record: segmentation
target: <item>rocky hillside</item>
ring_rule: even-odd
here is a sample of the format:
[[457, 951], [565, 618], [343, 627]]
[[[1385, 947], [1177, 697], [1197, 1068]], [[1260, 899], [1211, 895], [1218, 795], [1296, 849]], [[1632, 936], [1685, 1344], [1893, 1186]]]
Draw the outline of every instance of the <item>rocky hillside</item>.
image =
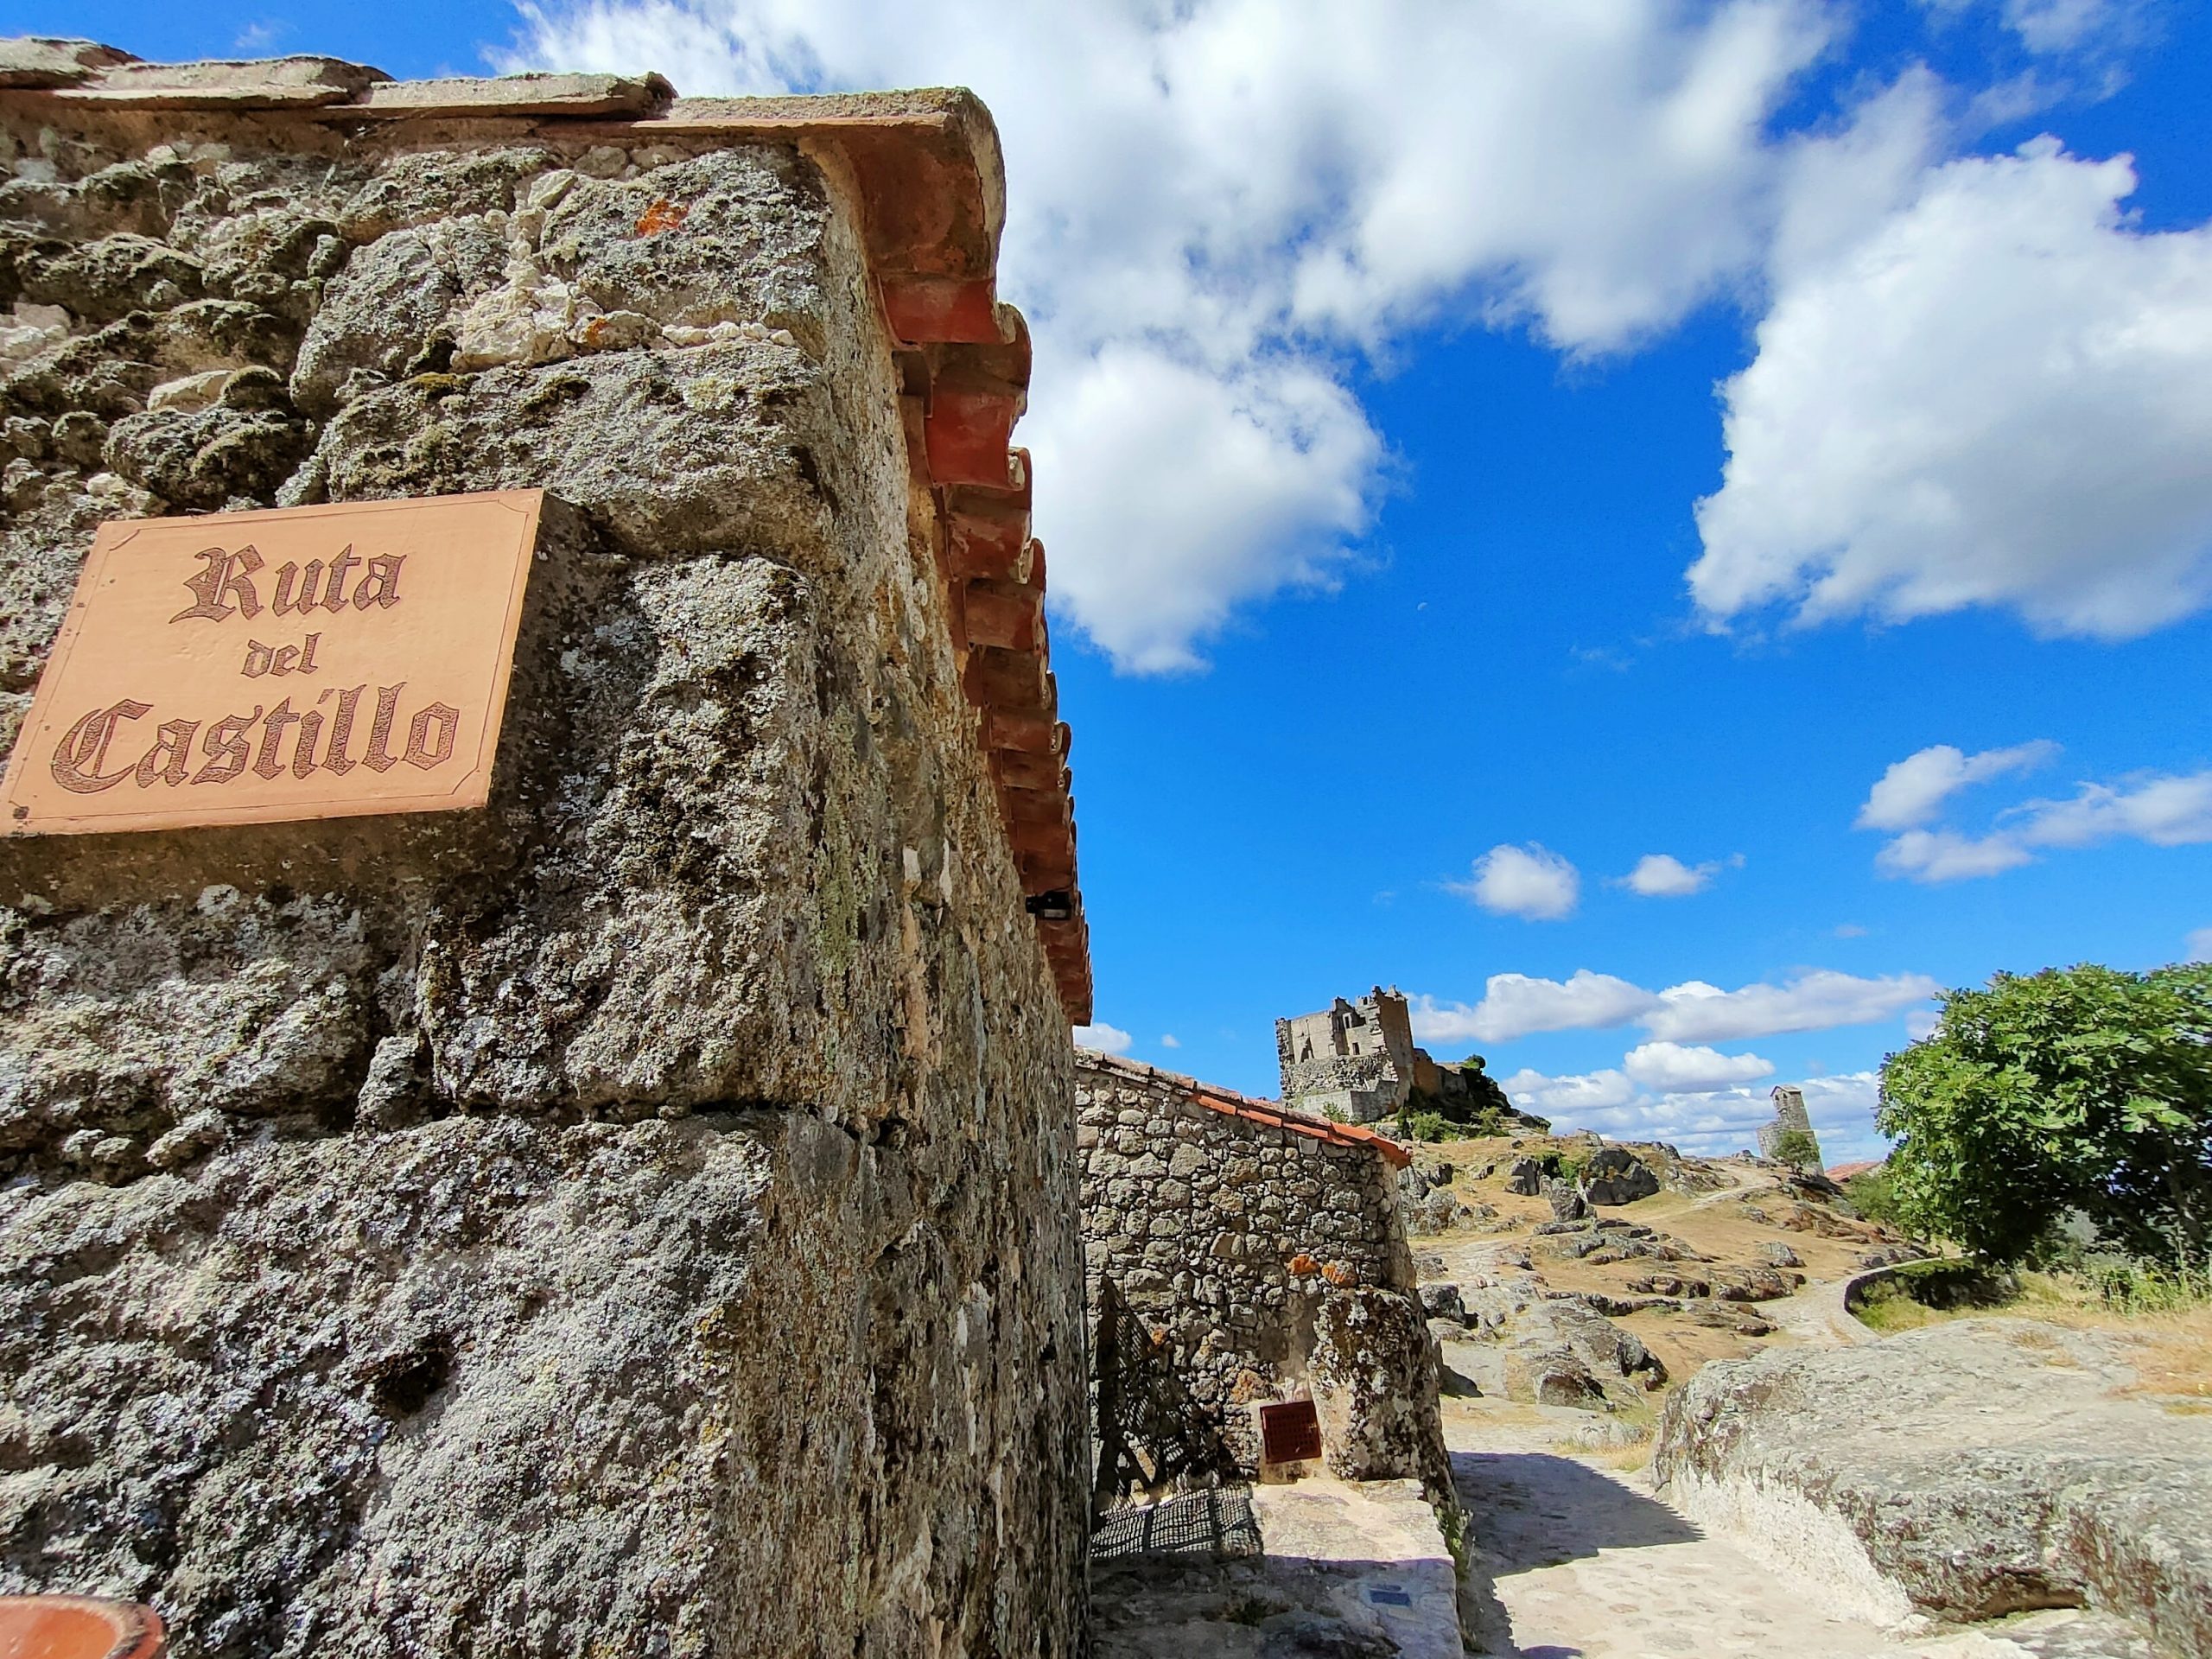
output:
[[1607, 1142], [1595, 1137], [1527, 1135], [1424, 1146], [1401, 1179], [1402, 1203], [1436, 1335], [1461, 1386], [1538, 1404], [1619, 1412], [1716, 1359], [1738, 1357], [1794, 1342], [1840, 1305], [1837, 1287], [1858, 1272], [1923, 1253], [1920, 1245], [1854, 1214], [1834, 1184], [1763, 1160], [1687, 1158], [1666, 1145]]

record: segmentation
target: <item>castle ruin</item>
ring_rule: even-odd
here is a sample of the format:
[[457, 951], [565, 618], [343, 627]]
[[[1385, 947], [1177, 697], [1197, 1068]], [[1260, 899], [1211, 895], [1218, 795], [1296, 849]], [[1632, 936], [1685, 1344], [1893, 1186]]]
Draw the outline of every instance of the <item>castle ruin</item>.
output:
[[1398, 1112], [1416, 1086], [1418, 1062], [1427, 1058], [1414, 1047], [1408, 1001], [1396, 989], [1376, 987], [1357, 1001], [1337, 997], [1327, 1009], [1276, 1020], [1276, 1041], [1284, 1103], [1296, 1109], [1357, 1123], [1370, 1123]]

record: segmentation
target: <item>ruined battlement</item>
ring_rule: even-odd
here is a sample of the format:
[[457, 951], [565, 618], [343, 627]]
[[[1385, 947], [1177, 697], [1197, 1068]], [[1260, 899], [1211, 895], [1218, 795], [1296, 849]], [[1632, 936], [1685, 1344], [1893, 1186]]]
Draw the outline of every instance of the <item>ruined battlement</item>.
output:
[[1427, 1058], [1414, 1047], [1407, 1000], [1394, 988], [1377, 987], [1356, 1001], [1337, 997], [1327, 1009], [1276, 1020], [1276, 1039], [1284, 1101], [1304, 1110], [1334, 1115], [1353, 1122], [1370, 1122], [1397, 1111], [1416, 1085], [1418, 1065]]
[[1812, 1126], [1801, 1088], [1792, 1085], [1776, 1085], [1770, 1093], [1777, 1112], [1774, 1120], [1757, 1129], [1757, 1144], [1761, 1157], [1780, 1159], [1782, 1137], [1794, 1132], [1809, 1143], [1810, 1152], [1800, 1160], [1804, 1167], [1818, 1171], [1822, 1162], [1818, 1140]]

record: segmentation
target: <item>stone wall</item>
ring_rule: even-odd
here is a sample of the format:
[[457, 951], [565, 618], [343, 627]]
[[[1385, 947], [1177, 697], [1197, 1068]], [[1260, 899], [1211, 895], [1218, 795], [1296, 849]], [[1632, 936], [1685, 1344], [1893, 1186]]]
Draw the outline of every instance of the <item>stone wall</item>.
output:
[[1155, 1340], [1187, 1421], [1247, 1477], [1260, 1471], [1255, 1404], [1310, 1395], [1320, 1411], [1328, 1467], [1351, 1478], [1423, 1478], [1440, 1497], [1449, 1487], [1436, 1406], [1439, 1374], [1394, 1196], [1402, 1150], [1367, 1131], [1301, 1117], [1140, 1065], [1079, 1050], [1077, 1078], [1086, 1265], [1094, 1316], [1108, 1283]]
[[1408, 1096], [1410, 1081], [1400, 1076], [1387, 1054], [1337, 1055], [1332, 1054], [1290, 1063], [1284, 1070], [1285, 1097], [1301, 1111], [1316, 1116], [1333, 1116], [1353, 1123], [1372, 1123], [1395, 1113]]
[[[795, 99], [763, 114], [667, 105], [663, 83], [371, 85], [375, 72], [305, 60], [153, 76], [154, 92], [70, 100], [68, 69], [0, 77], [0, 744], [11, 743], [96, 523], [107, 518], [542, 486], [563, 502], [532, 578], [491, 805], [483, 811], [0, 842], [0, 1591], [68, 1590], [151, 1600], [178, 1655], [1061, 1655], [1078, 1643], [1085, 1459], [1066, 965], [1048, 965], [978, 738], [940, 571], [943, 501], [909, 441], [920, 353], [893, 356], [855, 163]], [[987, 115], [959, 94], [861, 107], [878, 160], [912, 131], [966, 147], [941, 168], [988, 199], [999, 187]]]
[[1284, 1102], [1299, 1111], [1360, 1123], [1373, 1122], [1403, 1108], [1426, 1064], [1433, 1073], [1433, 1063], [1413, 1044], [1408, 1005], [1402, 994], [1377, 986], [1356, 1002], [1337, 997], [1329, 1009], [1276, 1020], [1278, 1060]]

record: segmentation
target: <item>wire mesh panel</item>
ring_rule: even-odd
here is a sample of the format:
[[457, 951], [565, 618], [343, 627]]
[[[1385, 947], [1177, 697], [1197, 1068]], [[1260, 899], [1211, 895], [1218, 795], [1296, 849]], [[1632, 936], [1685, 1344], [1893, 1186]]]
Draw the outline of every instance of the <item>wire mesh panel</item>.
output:
[[1136, 1492], [1155, 1500], [1184, 1487], [1236, 1480], [1239, 1472], [1211, 1413], [1193, 1400], [1178, 1372], [1167, 1336], [1147, 1326], [1109, 1279], [1100, 1283], [1094, 1349], [1096, 1368], [1096, 1470], [1093, 1508], [1100, 1515]]
[[1094, 1560], [1143, 1555], [1257, 1556], [1262, 1553], [1261, 1535], [1248, 1492], [1239, 1487], [1192, 1492], [1156, 1503], [1135, 1505], [1108, 1511], [1092, 1533], [1090, 1553]]

